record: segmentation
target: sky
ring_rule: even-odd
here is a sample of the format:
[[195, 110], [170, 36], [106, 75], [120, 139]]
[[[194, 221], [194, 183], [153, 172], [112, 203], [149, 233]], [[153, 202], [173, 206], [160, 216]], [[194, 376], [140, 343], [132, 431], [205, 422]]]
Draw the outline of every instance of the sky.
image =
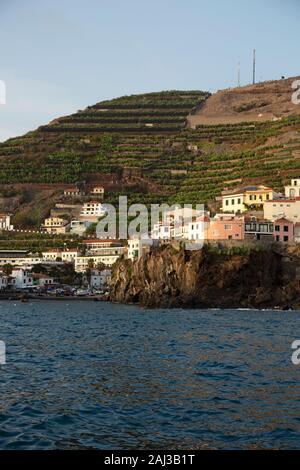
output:
[[237, 63], [241, 62], [241, 84], [248, 84], [252, 79], [252, 50], [257, 49], [257, 81], [278, 79], [283, 75], [287, 77], [300, 75], [299, 59], [300, 41], [300, 0], [84, 0], [0, 0], [0, 102], [4, 83], [6, 91], [6, 104], [0, 104], [0, 141], [25, 133], [60, 116], [70, 114], [102, 100], [135, 93], [175, 89], [195, 89], [212, 91], [237, 85]]

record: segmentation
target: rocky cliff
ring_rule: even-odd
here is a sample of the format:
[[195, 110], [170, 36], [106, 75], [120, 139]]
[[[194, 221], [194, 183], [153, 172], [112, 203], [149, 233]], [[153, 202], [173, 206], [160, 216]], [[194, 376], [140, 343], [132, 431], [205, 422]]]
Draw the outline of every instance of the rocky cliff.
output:
[[154, 307], [183, 307], [236, 308], [240, 307], [249, 308], [262, 308], [278, 306], [282, 308], [300, 308], [300, 281], [299, 272], [300, 260], [297, 255], [278, 250], [273, 247], [265, 248], [245, 248], [225, 249], [204, 247], [202, 250], [188, 251], [170, 246], [166, 246], [154, 250], [142, 256], [138, 261], [120, 260], [114, 270], [112, 280], [110, 297], [112, 301], [124, 303], [136, 303], [143, 306]]

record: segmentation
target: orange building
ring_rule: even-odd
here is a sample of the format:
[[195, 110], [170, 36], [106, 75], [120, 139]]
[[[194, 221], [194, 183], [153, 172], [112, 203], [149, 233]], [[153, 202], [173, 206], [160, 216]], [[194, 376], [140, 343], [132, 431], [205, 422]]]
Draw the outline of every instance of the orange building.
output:
[[219, 214], [210, 220], [209, 228], [207, 232], [207, 239], [212, 241], [215, 240], [243, 240], [245, 232], [244, 229], [244, 217], [237, 217], [232, 214]]

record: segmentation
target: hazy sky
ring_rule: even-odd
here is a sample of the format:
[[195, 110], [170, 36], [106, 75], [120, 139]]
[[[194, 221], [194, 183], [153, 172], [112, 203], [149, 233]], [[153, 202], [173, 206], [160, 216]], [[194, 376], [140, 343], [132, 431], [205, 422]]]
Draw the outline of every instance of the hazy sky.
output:
[[237, 62], [241, 61], [241, 80], [244, 85], [251, 80], [251, 63], [252, 49], [257, 48], [257, 80], [264, 80], [299, 75], [300, 25], [300, 0], [74, 0], [0, 0], [0, 79], [6, 82], [7, 105], [0, 105], [0, 140], [26, 132], [59, 116], [69, 114], [101, 100], [126, 94], [171, 89], [193, 89], [212, 90], [234, 86], [237, 82]]

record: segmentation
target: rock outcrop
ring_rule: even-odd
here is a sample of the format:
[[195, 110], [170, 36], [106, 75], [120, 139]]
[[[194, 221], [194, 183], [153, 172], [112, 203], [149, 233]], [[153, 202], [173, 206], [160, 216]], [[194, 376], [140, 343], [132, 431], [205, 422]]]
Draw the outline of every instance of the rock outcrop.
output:
[[300, 308], [300, 277], [296, 275], [299, 271], [300, 261], [297, 256], [287, 254], [271, 247], [262, 249], [248, 248], [237, 248], [229, 250], [205, 247], [201, 250], [193, 251], [188, 251], [170, 246], [165, 246], [154, 250], [142, 256], [138, 261], [120, 260], [114, 269], [111, 286], [110, 299], [115, 302], [126, 303], [135, 303], [143, 306], [156, 307], [244, 308], [289, 307]]

